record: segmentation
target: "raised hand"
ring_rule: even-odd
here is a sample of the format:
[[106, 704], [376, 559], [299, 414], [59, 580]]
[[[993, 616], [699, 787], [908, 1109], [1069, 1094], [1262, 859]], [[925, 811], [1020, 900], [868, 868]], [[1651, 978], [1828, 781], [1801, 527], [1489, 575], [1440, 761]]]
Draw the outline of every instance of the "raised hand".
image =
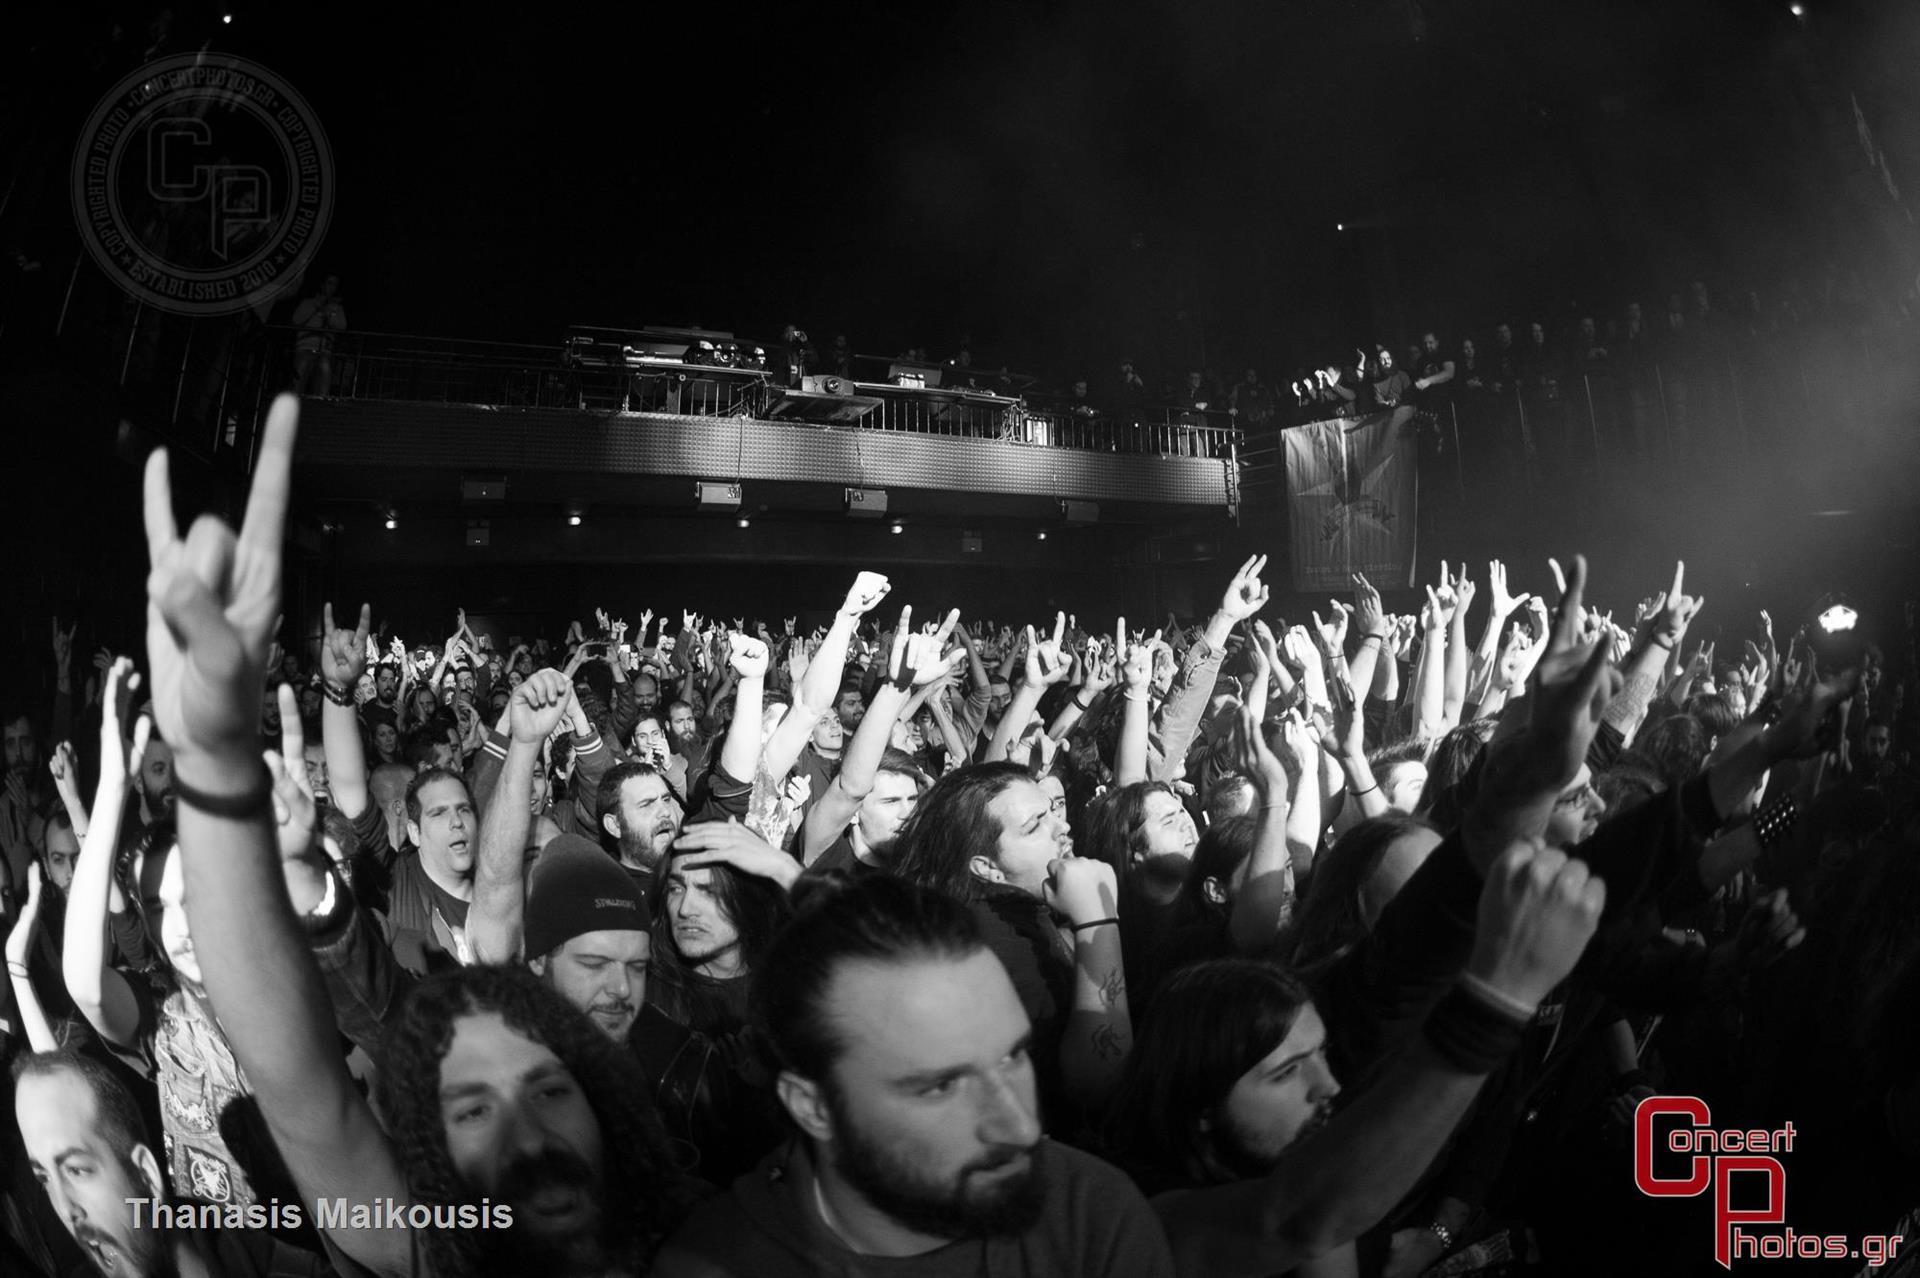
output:
[[60, 741], [54, 748], [48, 762], [49, 770], [56, 784], [63, 792], [71, 787], [77, 790], [78, 782], [78, 771], [77, 762], [70, 742]]
[[1606, 644], [1600, 641], [1582, 642], [1579, 637], [1586, 622], [1582, 601], [1587, 572], [1584, 556], [1575, 556], [1569, 581], [1555, 614], [1552, 634], [1535, 668], [1529, 698], [1529, 732], [1533, 738], [1530, 760], [1560, 787], [1566, 784], [1577, 774], [1609, 702], [1624, 682], [1620, 673], [1609, 664]]
[[681, 868], [695, 868], [726, 863], [741, 872], [770, 880], [788, 889], [800, 875], [801, 867], [793, 857], [773, 847], [747, 827], [730, 818], [727, 822], [708, 822], [686, 827], [674, 842], [675, 854], [688, 853], [675, 862]]
[[52, 650], [57, 672], [62, 679], [66, 679], [69, 675], [74, 634], [77, 629], [77, 621], [65, 631], [61, 630], [57, 615], [52, 620]]
[[336, 627], [330, 601], [323, 604], [323, 631], [320, 652], [320, 668], [323, 679], [338, 688], [349, 691], [353, 690], [366, 669], [370, 622], [370, 604], [363, 604], [356, 629], [346, 630]]
[[1221, 610], [1234, 624], [1249, 619], [1266, 606], [1270, 596], [1270, 590], [1259, 578], [1267, 562], [1267, 555], [1256, 555], [1244, 562], [1229, 583], [1222, 597]]
[[1363, 635], [1378, 636], [1384, 640], [1391, 631], [1392, 621], [1385, 611], [1378, 591], [1363, 574], [1357, 572], [1352, 575], [1354, 588], [1353, 623]]
[[1066, 621], [1064, 613], [1058, 613], [1052, 638], [1046, 641], [1038, 641], [1031, 626], [1026, 628], [1027, 645], [1025, 666], [1027, 682], [1036, 687], [1043, 687], [1063, 681], [1071, 673], [1072, 665], [1062, 648]]
[[1343, 653], [1350, 620], [1353, 610], [1346, 604], [1336, 599], [1330, 601], [1330, 611], [1331, 621], [1323, 621], [1317, 611], [1311, 613], [1315, 632], [1324, 653], [1331, 658]]
[[201, 516], [183, 541], [174, 519], [167, 450], [155, 450], [146, 467], [144, 511], [150, 562], [147, 638], [153, 706], [159, 732], [176, 753], [176, 766], [200, 752], [255, 752], [265, 658], [280, 604], [282, 550], [292, 457], [299, 416], [298, 402], [292, 395], [279, 395], [270, 409], [243, 523], [238, 537], [214, 516]]
[[811, 796], [812, 782], [810, 775], [803, 773], [799, 773], [790, 777], [785, 788], [783, 799], [785, 806], [792, 810], [796, 810], [805, 806]]
[[1153, 677], [1154, 649], [1149, 643], [1129, 642], [1124, 616], [1116, 626], [1116, 650], [1121, 656], [1120, 676], [1127, 696], [1146, 696]]
[[1118, 913], [1117, 879], [1112, 866], [1098, 859], [1069, 856], [1055, 859], [1049, 865], [1042, 895], [1047, 904], [1075, 924], [1116, 917]]
[[[130, 777], [138, 772], [153, 726], [152, 719], [143, 715], [136, 721], [131, 743], [124, 729], [124, 716], [134, 703], [133, 697], [141, 685], [141, 676], [133, 670], [131, 659], [120, 656], [109, 669], [103, 696], [100, 735], [100, 782], [104, 786], [111, 782], [123, 786]], [[254, 707], [257, 714], [258, 697]]]
[[964, 649], [957, 649], [951, 654], [944, 654], [945, 637], [937, 631], [932, 634], [909, 635], [906, 639], [903, 658], [905, 668], [911, 672], [911, 681], [914, 688], [922, 687], [944, 679], [966, 661]]
[[508, 708], [509, 733], [514, 743], [537, 746], [551, 736], [569, 710], [574, 694], [571, 680], [559, 671], [549, 668], [533, 672], [512, 691]]
[[272, 786], [277, 845], [283, 862], [311, 854], [317, 820], [317, 806], [304, 763], [304, 726], [300, 721], [296, 696], [289, 685], [281, 684], [277, 692], [281, 730], [281, 746], [278, 751], [266, 750], [262, 755]]
[[734, 672], [741, 679], [764, 679], [769, 667], [770, 655], [767, 645], [759, 639], [743, 634], [733, 636], [729, 654], [729, 661]]
[[1684, 576], [1684, 562], [1677, 562], [1671, 585], [1664, 597], [1658, 610], [1648, 623], [1648, 638], [1670, 649], [1674, 648], [1684, 636], [1692, 619], [1704, 605], [1704, 598], [1692, 598], [1683, 594]]
[[890, 583], [884, 575], [868, 571], [861, 571], [848, 592], [840, 609], [841, 617], [858, 618], [868, 613], [881, 602], [890, 591]]
[[1493, 560], [1489, 562], [1489, 579], [1490, 607], [1493, 615], [1502, 621], [1508, 618], [1532, 596], [1525, 593], [1516, 596], [1509, 593], [1507, 571], [1502, 561]]
[[1465, 971], [1522, 1006], [1535, 1007], [1572, 971], [1597, 927], [1606, 896], [1605, 883], [1589, 873], [1585, 863], [1535, 841], [1513, 843], [1490, 867], [1480, 900], [1473, 952]]
[[1238, 709], [1235, 732], [1232, 740], [1235, 770], [1248, 777], [1266, 800], [1271, 801], [1271, 796], [1285, 796], [1288, 785], [1288, 777], [1283, 764], [1266, 742], [1261, 724], [1250, 706], [1243, 705]]

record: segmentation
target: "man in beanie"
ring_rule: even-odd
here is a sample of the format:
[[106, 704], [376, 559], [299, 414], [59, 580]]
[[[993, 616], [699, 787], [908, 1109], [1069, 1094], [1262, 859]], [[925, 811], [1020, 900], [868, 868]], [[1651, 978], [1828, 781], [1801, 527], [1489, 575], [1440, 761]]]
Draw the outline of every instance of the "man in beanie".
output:
[[529, 967], [568, 1001], [582, 1010], [609, 1036], [624, 1042], [644, 1002], [651, 951], [649, 910], [625, 871], [592, 842], [578, 835], [562, 834], [550, 842], [532, 867], [524, 914], [525, 951]]
[[[553, 839], [525, 874], [523, 854], [529, 822], [533, 764], [541, 743], [561, 719], [572, 691], [561, 671], [537, 670], [515, 689], [508, 712], [510, 742], [482, 822], [468, 935], [475, 962], [513, 964], [523, 960], [562, 996], [635, 1054], [652, 1088], [653, 1100], [670, 1137], [695, 1156], [694, 1172], [719, 1184], [752, 1167], [782, 1136], [781, 1120], [758, 1044], [750, 1030], [703, 1034], [668, 1017], [645, 999], [651, 962], [650, 913], [633, 879], [621, 864], [584, 837], [563, 834]], [[726, 837], [714, 837], [715, 850], [704, 840], [686, 854], [697, 865], [702, 853], [721, 860], [742, 855]], [[741, 827], [714, 826], [721, 836], [739, 831]], [[782, 856], [785, 868], [797, 876], [799, 866]]]

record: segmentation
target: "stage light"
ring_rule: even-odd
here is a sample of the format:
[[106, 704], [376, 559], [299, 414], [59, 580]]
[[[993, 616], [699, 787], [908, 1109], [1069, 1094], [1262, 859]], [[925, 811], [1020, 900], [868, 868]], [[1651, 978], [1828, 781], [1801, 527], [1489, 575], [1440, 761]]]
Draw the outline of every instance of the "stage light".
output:
[[1790, 14], [1796, 18], [1804, 18], [1806, 12], [1804, 4], [1800, 3], [1796, 1], [1795, 3], [1790, 4], [1789, 8]]
[[397, 527], [397, 518], [390, 514], [384, 521], [385, 528], [390, 531]]
[[751, 522], [749, 518], [742, 516], [737, 521], [737, 527], [743, 529], [748, 528]]
[[1042, 529], [1037, 532], [1037, 540], [1045, 541], [1049, 535], [1045, 529]]
[[223, 24], [231, 24], [233, 20], [233, 16], [230, 14], [223, 14], [221, 20]]
[[1336, 223], [1336, 232], [1344, 232], [1345, 228], [1343, 223]]
[[582, 523], [582, 516], [578, 514], [570, 514], [567, 521], [570, 527], [579, 527]]
[[904, 526], [901, 521], [895, 520], [890, 526], [891, 533], [898, 536], [904, 532]]

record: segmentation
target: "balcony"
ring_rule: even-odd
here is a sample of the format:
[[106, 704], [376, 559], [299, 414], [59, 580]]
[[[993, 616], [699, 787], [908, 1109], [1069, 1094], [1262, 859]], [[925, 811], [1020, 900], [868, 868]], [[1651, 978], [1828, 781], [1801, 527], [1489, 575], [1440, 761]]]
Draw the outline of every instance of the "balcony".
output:
[[[639, 501], [665, 490], [656, 481], [696, 479], [838, 488], [853, 486], [921, 494], [929, 504], [966, 510], [973, 494], [1051, 510], [1060, 499], [1102, 503], [1102, 518], [1165, 518], [1169, 507], [1229, 509], [1237, 502], [1239, 433], [1227, 417], [1163, 410], [1136, 422], [1033, 406], [1017, 396], [972, 390], [815, 378], [800, 394], [779, 387], [764, 369], [698, 366], [640, 355], [615, 364], [570, 358], [562, 349], [366, 333], [335, 334], [326, 394], [308, 400], [298, 464], [341, 497], [417, 472], [456, 469], [559, 477], [631, 478]], [[262, 405], [268, 388], [294, 381], [294, 332], [269, 329], [263, 376], [250, 399]], [[674, 484], [677, 504], [688, 504], [692, 485]]]

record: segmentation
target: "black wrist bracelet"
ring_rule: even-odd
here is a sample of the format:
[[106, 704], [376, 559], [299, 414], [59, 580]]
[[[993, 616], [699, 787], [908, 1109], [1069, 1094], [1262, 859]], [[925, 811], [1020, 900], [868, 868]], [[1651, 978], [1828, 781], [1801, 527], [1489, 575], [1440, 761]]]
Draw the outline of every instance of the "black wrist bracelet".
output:
[[1072, 699], [1073, 705], [1084, 713], [1091, 708], [1091, 702], [1082, 703], [1077, 693], [1076, 693]]
[[1425, 1041], [1447, 1062], [1465, 1074], [1488, 1074], [1508, 1058], [1521, 1041], [1530, 1022], [1519, 1021], [1502, 1010], [1456, 986], [1434, 1007], [1424, 1026]]
[[272, 819], [272, 790], [262, 770], [256, 774], [259, 784], [238, 795], [213, 795], [199, 790], [183, 782], [175, 775], [173, 789], [178, 803], [206, 815], [234, 820], [246, 820], [263, 816]]
[[323, 694], [327, 700], [333, 704], [351, 709], [355, 707], [355, 701], [351, 690], [330, 680], [323, 680], [322, 685]]
[[1083, 931], [1110, 924], [1118, 925], [1120, 921], [1117, 917], [1108, 917], [1083, 923], [1072, 925], [1070, 929], [1073, 933], [1077, 934]]

